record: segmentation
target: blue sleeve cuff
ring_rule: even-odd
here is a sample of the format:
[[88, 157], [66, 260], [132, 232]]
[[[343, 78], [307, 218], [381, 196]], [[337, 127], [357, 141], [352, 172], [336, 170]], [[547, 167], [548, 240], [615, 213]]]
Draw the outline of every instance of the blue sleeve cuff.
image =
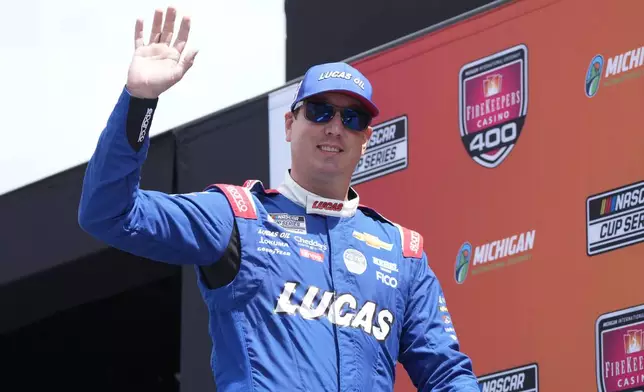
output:
[[154, 113], [158, 103], [158, 98], [153, 99], [139, 98], [132, 96], [125, 86], [121, 97], [128, 100], [126, 120], [126, 133], [128, 142], [130, 146], [135, 152], [139, 152], [149, 137], [149, 133], [151, 126]]

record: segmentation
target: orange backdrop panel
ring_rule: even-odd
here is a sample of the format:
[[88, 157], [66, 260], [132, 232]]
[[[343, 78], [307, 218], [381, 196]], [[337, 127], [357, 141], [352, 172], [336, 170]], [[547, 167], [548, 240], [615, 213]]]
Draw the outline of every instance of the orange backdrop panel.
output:
[[[462, 349], [473, 358], [475, 371], [478, 376], [530, 363], [538, 363], [540, 391], [597, 391], [595, 323], [600, 314], [644, 303], [644, 243], [638, 243], [592, 256], [587, 255], [586, 201], [589, 196], [644, 180], [644, 88], [643, 67], [634, 61], [631, 69], [606, 76], [609, 59], [644, 46], [642, 19], [644, 4], [641, 0], [600, 1], [562, 0], [525, 0], [509, 4], [354, 63], [374, 82], [376, 100], [382, 111], [378, 123], [407, 114], [409, 134], [409, 168], [357, 185], [363, 201], [405, 226], [422, 232], [430, 264], [442, 283]], [[521, 44], [527, 48], [527, 82], [521, 91], [527, 101], [526, 119], [512, 152], [494, 168], [485, 167], [471, 159], [461, 138], [459, 122], [459, 72], [464, 65]], [[456, 259], [463, 242], [476, 247], [534, 230], [534, 246], [520, 254], [477, 265], [470, 259], [468, 275], [461, 284], [455, 280]], [[586, 95], [585, 84], [590, 61], [599, 53], [604, 59], [600, 86], [593, 98]], [[414, 390], [405, 372], [398, 371], [397, 392]], [[511, 86], [512, 74], [507, 75], [506, 91]]]

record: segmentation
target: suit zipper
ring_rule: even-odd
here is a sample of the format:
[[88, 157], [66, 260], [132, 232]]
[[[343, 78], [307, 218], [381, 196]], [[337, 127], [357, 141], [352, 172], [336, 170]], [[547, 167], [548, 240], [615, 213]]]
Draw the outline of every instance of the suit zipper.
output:
[[[328, 221], [328, 217], [325, 217], [325, 222], [327, 234], [328, 250], [329, 258], [329, 269], [331, 280], [331, 287], [333, 294], [333, 304], [337, 298], [337, 293], [335, 287], [332, 258], [332, 254], [331, 235], [329, 229]], [[338, 332], [338, 328], [336, 324], [332, 323], [334, 334], [334, 338], [336, 351], [337, 371], [337, 378], [338, 392], [342, 391], [341, 390], [341, 386], [340, 355]], [[331, 311], [333, 309], [332, 305], [329, 310]], [[338, 315], [334, 315], [335, 318]]]

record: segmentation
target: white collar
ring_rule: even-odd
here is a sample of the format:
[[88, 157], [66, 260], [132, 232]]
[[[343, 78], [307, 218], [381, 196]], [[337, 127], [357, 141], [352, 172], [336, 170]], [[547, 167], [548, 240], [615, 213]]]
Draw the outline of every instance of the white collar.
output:
[[325, 198], [308, 191], [295, 182], [291, 176], [289, 171], [287, 170], [283, 183], [278, 186], [277, 190], [284, 196], [295, 203], [306, 208], [306, 213], [342, 217], [351, 217], [355, 215], [359, 202], [359, 196], [352, 187], [349, 190], [349, 196], [350, 200], [338, 200]]

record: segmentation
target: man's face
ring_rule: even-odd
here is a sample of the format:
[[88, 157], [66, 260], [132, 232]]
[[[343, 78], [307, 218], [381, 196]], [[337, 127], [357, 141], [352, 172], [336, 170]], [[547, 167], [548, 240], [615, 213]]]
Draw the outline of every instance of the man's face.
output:
[[[341, 118], [340, 110], [336, 111], [335, 115], [330, 122], [318, 124], [308, 120], [305, 115], [306, 108], [302, 105], [295, 115], [289, 112], [285, 115], [286, 123], [286, 140], [291, 143], [292, 161], [292, 167], [297, 167], [299, 172], [308, 171], [307, 175], [342, 175], [350, 178], [361, 156], [372, 133], [371, 126], [362, 131], [350, 130], [343, 125]], [[308, 99], [312, 101], [329, 103], [339, 108], [347, 108], [362, 109], [360, 101], [350, 96], [339, 93], [324, 93]]]

